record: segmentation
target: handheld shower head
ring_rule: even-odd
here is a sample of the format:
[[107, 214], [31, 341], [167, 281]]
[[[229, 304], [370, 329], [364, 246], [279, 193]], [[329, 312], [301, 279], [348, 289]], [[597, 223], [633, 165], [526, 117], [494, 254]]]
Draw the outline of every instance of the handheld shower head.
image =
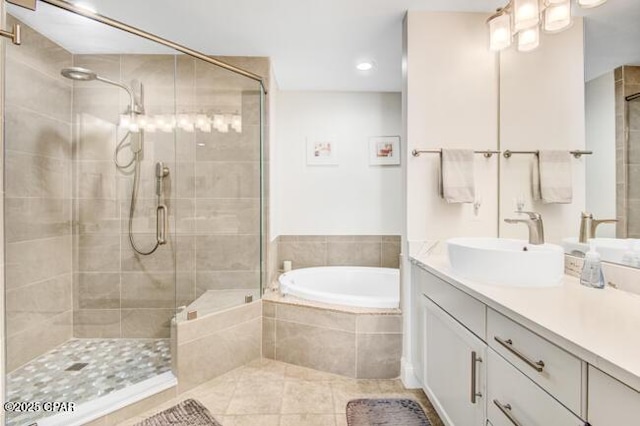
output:
[[136, 103], [133, 90], [129, 87], [123, 84], [100, 76], [92, 70], [80, 67], [70, 67], [61, 69], [61, 75], [69, 79], [76, 81], [91, 81], [96, 80], [101, 82], [119, 87], [126, 91], [130, 97], [130, 102], [129, 113], [134, 113], [141, 114], [144, 112], [144, 108]]

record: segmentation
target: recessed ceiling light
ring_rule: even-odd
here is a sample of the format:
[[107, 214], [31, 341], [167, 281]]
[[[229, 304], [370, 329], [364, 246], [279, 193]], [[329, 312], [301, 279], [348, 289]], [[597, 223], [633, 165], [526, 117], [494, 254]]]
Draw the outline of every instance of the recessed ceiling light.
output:
[[75, 6], [88, 12], [95, 13], [97, 13], [97, 9], [92, 5], [88, 3], [82, 2], [78, 2], [74, 3]]
[[359, 71], [368, 71], [374, 68], [374, 64], [373, 63], [368, 61], [364, 61], [357, 64], [356, 67]]

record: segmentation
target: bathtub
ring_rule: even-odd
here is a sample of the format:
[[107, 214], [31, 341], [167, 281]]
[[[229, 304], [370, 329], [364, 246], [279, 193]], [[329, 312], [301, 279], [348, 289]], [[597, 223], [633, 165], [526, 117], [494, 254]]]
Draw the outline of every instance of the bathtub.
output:
[[304, 299], [333, 304], [349, 306], [375, 308], [399, 308], [399, 270], [388, 268], [339, 266], [341, 267], [318, 267], [297, 269], [281, 274], [279, 278], [280, 290], [283, 296], [290, 295]]

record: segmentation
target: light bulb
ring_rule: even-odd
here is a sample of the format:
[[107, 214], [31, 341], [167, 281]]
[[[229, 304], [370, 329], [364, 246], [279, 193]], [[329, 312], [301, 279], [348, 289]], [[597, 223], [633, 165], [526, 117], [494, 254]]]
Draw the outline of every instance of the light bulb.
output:
[[539, 13], [540, 15], [538, 0], [514, 0], [514, 27], [517, 32], [539, 24], [540, 18]]
[[584, 8], [590, 8], [599, 6], [605, 3], [608, 0], [577, 0], [578, 5]]
[[558, 32], [568, 28], [571, 24], [571, 9], [570, 0], [565, 0], [564, 2], [549, 6], [544, 13], [544, 30], [548, 32]]
[[539, 28], [537, 25], [533, 27], [523, 30], [518, 33], [518, 50], [522, 52], [527, 52], [533, 50], [539, 46]]
[[503, 50], [511, 45], [512, 38], [511, 35], [511, 19], [509, 13], [502, 13], [491, 18], [488, 23], [489, 27], [490, 41], [489, 46], [490, 50], [495, 51]]

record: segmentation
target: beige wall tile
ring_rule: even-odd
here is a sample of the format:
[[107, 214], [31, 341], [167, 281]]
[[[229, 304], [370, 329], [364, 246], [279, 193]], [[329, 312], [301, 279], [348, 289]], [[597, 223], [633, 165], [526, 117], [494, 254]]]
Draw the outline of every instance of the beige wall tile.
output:
[[266, 317], [271, 318], [275, 318], [276, 314], [276, 308], [277, 304], [266, 301], [262, 301], [263, 312], [263, 316]]
[[353, 314], [298, 306], [287, 304], [277, 304], [276, 317], [278, 321], [287, 321], [319, 327], [328, 328], [351, 332], [355, 332], [356, 328], [356, 315]]
[[120, 208], [119, 203], [115, 200], [83, 200], [81, 199], [76, 201], [76, 205], [78, 221], [78, 229], [79, 233], [84, 234], [88, 233], [95, 234], [107, 234], [114, 235], [120, 233]]
[[355, 334], [348, 332], [305, 325], [278, 320], [276, 324], [277, 343], [276, 356], [277, 360], [355, 378]]
[[235, 326], [239, 324], [261, 318], [261, 300], [239, 306], [191, 321], [185, 321], [178, 323], [178, 332], [177, 336], [179, 345], [187, 343], [191, 341], [203, 338], [211, 334], [216, 333]]
[[71, 234], [71, 200], [67, 199], [41, 198], [13, 198], [5, 197], [5, 217], [6, 227], [5, 234], [7, 242], [16, 242]]
[[28, 153], [41, 156], [62, 159], [71, 159], [71, 126], [69, 122], [65, 122], [45, 116], [20, 106], [15, 105], [6, 109], [5, 116], [5, 149], [17, 152]]
[[260, 201], [257, 197], [256, 199], [198, 199], [196, 203], [196, 233], [201, 234], [258, 234], [260, 231]]
[[294, 269], [327, 265], [327, 244], [323, 242], [283, 242], [278, 243], [278, 268], [282, 270], [282, 262], [286, 260], [290, 260]]
[[121, 288], [121, 281], [119, 273], [91, 272], [93, 273], [75, 273], [73, 285], [74, 289], [74, 309], [119, 309], [121, 304], [120, 300]]
[[200, 384], [260, 357], [261, 347], [261, 318], [257, 318], [206, 336], [178, 346], [179, 393], [184, 392]]
[[402, 333], [402, 315], [365, 315], [361, 314], [357, 316], [357, 333]]
[[400, 360], [402, 353], [402, 334], [358, 334], [357, 348], [358, 352], [357, 359], [357, 377], [364, 379], [372, 378], [379, 379], [387, 379], [399, 377], [400, 371]]
[[196, 162], [196, 192], [198, 197], [209, 198], [255, 198], [260, 196], [260, 168], [258, 162]]
[[122, 337], [120, 321], [121, 314], [119, 309], [83, 309], [73, 311], [73, 337], [78, 338], [115, 338]]
[[262, 358], [275, 359], [276, 357], [276, 334], [275, 319], [271, 318], [263, 317], [262, 322]]
[[176, 61], [174, 55], [152, 55], [136, 54], [134, 55], [121, 55], [121, 65], [122, 79], [127, 82], [135, 79], [141, 81], [146, 87], [157, 86], [164, 86], [173, 88], [174, 84]]
[[62, 314], [72, 309], [71, 284], [71, 274], [68, 273], [43, 281], [6, 291], [6, 329], [8, 337], [38, 326], [44, 329], [48, 328], [49, 321]]
[[231, 129], [226, 133], [215, 132], [207, 133], [196, 133], [196, 139], [197, 143], [196, 150], [196, 157], [198, 161], [237, 161], [241, 162], [250, 161], [260, 161], [260, 146], [258, 142], [260, 137], [260, 127], [256, 124], [252, 124], [245, 118], [244, 111], [242, 111], [243, 126], [242, 127], [242, 133], [238, 133]]
[[196, 236], [197, 249], [196, 254], [196, 267], [198, 272], [203, 271], [254, 270], [259, 270], [259, 236], [249, 235], [215, 235], [210, 236]]
[[59, 199], [70, 198], [71, 194], [71, 170], [70, 163], [66, 160], [39, 156], [13, 151], [6, 151], [5, 156], [6, 177], [5, 186], [6, 196], [11, 198], [28, 197], [59, 198]]
[[[125, 109], [121, 107], [120, 102], [122, 89], [112, 86], [103, 84], [94, 86], [88, 85], [84, 82], [75, 82], [73, 88], [73, 103], [74, 111], [91, 118], [92, 120], [99, 119], [101, 123], [108, 123], [115, 126], [119, 121], [119, 116]], [[99, 141], [93, 141], [85, 136], [89, 136], [83, 130], [86, 123], [81, 121], [80, 126], [81, 131], [79, 134], [83, 136], [81, 142], [96, 146]], [[84, 155], [88, 150], [81, 149], [81, 159], [88, 159], [103, 160], [110, 157], [104, 157], [90, 158]]]
[[112, 235], [90, 234], [80, 234], [75, 237], [75, 262], [74, 267], [79, 272], [119, 272], [120, 268], [120, 247], [122, 236], [119, 234]]
[[118, 177], [116, 167], [110, 158], [108, 161], [80, 161], [76, 162], [77, 189], [77, 197], [85, 199], [116, 199], [117, 195], [117, 187]]
[[[186, 236], [178, 235], [175, 239], [169, 238], [167, 244], [159, 247], [157, 251], [150, 256], [145, 256], [137, 254], [132, 248], [128, 240], [128, 235], [125, 234], [122, 245], [122, 260], [121, 267], [123, 271], [173, 271], [178, 265], [181, 271], [189, 271], [193, 270], [193, 258], [195, 246], [194, 245], [195, 241], [193, 236]], [[155, 234], [135, 234], [135, 240], [137, 245], [143, 250], [147, 250], [154, 245], [156, 235]], [[175, 245], [180, 249], [176, 251]]]
[[328, 242], [327, 246], [327, 265], [332, 266], [370, 266], [375, 267], [380, 266], [381, 260], [381, 243], [337, 243]]
[[198, 271], [196, 274], [196, 295], [199, 296], [208, 290], [237, 289], [258, 289], [260, 282], [260, 270], [252, 271]]
[[383, 242], [381, 245], [381, 259], [380, 266], [388, 268], [399, 268], [400, 242]]
[[63, 343], [72, 337], [72, 312], [68, 311], [49, 319], [44, 327], [42, 324], [36, 324], [32, 327], [21, 332], [7, 337], [7, 344], [6, 348], [7, 354], [7, 372], [10, 372], [29, 361], [47, 351]]
[[127, 338], [170, 338], [170, 325], [171, 319], [174, 313], [174, 309], [124, 309], [123, 307], [121, 317], [122, 337]]
[[71, 236], [63, 236], [51, 238], [6, 244], [6, 289], [12, 289], [35, 282], [45, 280], [52, 276], [56, 276], [71, 272]]

